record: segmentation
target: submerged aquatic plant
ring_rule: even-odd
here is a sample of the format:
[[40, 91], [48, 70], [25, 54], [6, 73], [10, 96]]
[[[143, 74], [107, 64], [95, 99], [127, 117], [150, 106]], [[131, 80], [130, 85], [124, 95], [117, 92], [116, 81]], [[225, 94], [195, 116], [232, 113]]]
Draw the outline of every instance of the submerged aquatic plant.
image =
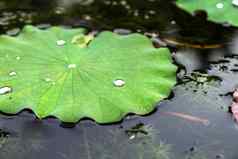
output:
[[133, 34], [125, 36], [106, 31], [101, 33], [95, 38], [84, 34], [85, 30], [81, 28], [77, 29], [64, 29], [56, 26], [46, 30], [41, 30], [32, 26], [26, 26], [18, 37], [0, 36], [0, 110], [6, 113], [14, 114], [24, 109], [31, 109], [40, 118], [44, 118], [50, 116], [54, 116], [65, 122], [76, 122], [85, 117], [89, 117], [99, 123], [105, 123], [119, 121], [128, 113], [145, 114], [150, 112], [154, 109], [157, 102], [167, 97], [176, 81], [176, 66], [172, 64], [171, 56], [168, 49], [164, 48], [158, 49], [154, 48], [151, 41], [145, 36], [138, 34]]
[[237, 18], [238, 12], [238, 0], [195, 0], [177, 0], [176, 2], [178, 6], [192, 13], [197, 10], [203, 10], [207, 12], [209, 20], [213, 20], [212, 21], [224, 23], [224, 22], [228, 23], [232, 25], [238, 26], [238, 22]]

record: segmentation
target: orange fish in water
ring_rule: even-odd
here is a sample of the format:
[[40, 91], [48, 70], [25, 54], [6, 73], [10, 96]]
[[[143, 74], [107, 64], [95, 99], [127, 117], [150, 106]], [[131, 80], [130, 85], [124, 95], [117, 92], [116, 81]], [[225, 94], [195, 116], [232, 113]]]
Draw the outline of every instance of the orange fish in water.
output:
[[176, 112], [165, 112], [162, 114], [171, 115], [177, 117], [184, 118], [182, 119], [188, 120], [194, 122], [198, 122], [203, 124], [206, 125], [206, 126], [210, 124], [210, 121], [207, 119], [197, 117], [182, 113]]

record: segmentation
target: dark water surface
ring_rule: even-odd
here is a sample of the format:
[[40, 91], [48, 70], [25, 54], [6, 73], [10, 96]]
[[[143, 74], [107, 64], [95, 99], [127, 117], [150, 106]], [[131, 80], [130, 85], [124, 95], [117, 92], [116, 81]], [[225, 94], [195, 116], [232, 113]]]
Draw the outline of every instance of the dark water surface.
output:
[[[131, 32], [140, 32], [149, 36], [153, 35], [152, 39], [157, 47], [163, 47], [167, 45], [173, 51], [177, 51], [174, 55], [175, 62], [181, 67], [178, 76], [179, 83], [175, 88], [170, 98], [158, 104], [158, 109], [150, 115], [142, 117], [136, 116], [128, 116], [120, 123], [109, 125], [100, 125], [88, 120], [81, 121], [74, 128], [63, 128], [57, 119], [48, 119], [41, 121], [36, 120], [33, 114], [25, 111], [16, 116], [0, 115], [0, 159], [120, 159], [238, 159], [238, 127], [227, 110], [232, 101], [231, 93], [238, 85], [238, 55], [238, 41], [236, 33], [237, 29], [226, 24], [217, 24], [206, 21], [206, 15], [203, 11], [192, 16], [176, 7], [172, 1], [166, 0], [90, 0], [15, 0], [8, 1], [0, 0], [0, 30], [1, 34], [17, 35], [25, 24], [32, 24], [44, 29], [53, 25], [69, 27], [86, 27], [90, 31], [112, 30], [122, 34], [127, 34]], [[179, 117], [177, 113], [191, 115], [186, 117]], [[64, 127], [70, 125], [64, 123]]]

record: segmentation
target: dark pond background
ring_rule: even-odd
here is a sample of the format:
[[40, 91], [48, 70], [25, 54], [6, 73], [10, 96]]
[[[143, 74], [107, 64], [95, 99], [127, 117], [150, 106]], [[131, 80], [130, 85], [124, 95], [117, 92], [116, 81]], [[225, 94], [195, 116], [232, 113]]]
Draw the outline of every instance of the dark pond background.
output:
[[[83, 120], [72, 128], [72, 124], [61, 123], [55, 119], [50, 119], [38, 121], [32, 113], [25, 111], [15, 116], [0, 115], [0, 159], [121, 159], [238, 159], [237, 149], [238, 145], [238, 125], [234, 122], [232, 115], [228, 112], [228, 108], [232, 101], [231, 93], [238, 85], [238, 41], [238, 29], [227, 24], [218, 24], [206, 21], [206, 12], [198, 11], [193, 16], [176, 7], [174, 1], [164, 0], [63, 0], [0, 0], [0, 33], [14, 36], [18, 34], [23, 26], [27, 24], [35, 25], [41, 28], [47, 28], [53, 25], [59, 25], [65, 27], [85, 27], [90, 31], [112, 30], [120, 34], [127, 34], [131, 32], [139, 32], [150, 37], [157, 47], [163, 47], [168, 46], [173, 54], [175, 62], [179, 67], [178, 76], [178, 83], [169, 99], [163, 101], [158, 104], [158, 109], [149, 115], [142, 117], [131, 115], [125, 118], [122, 122], [109, 125], [99, 125], [89, 120]], [[176, 113], [191, 115], [186, 117], [179, 117]]]

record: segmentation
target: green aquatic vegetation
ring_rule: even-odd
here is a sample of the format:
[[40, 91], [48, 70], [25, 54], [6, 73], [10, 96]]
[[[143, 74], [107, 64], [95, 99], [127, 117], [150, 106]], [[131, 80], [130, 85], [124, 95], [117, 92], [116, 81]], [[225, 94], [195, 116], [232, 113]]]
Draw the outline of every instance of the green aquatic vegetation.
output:
[[191, 13], [192, 13], [197, 10], [205, 10], [208, 14], [208, 18], [209, 20], [217, 22], [222, 23], [226, 22], [233, 25], [238, 26], [238, 21], [237, 17], [238, 13], [238, 1], [236, 0], [177, 0], [176, 2], [179, 7], [188, 11]]
[[176, 66], [172, 64], [172, 60], [169, 50], [165, 48], [158, 49], [154, 48], [151, 41], [143, 35], [137, 34], [132, 34], [124, 36], [106, 31], [101, 33], [95, 38], [90, 35], [85, 35], [85, 30], [81, 28], [77, 29], [66, 29], [58, 27], [53, 27], [46, 30], [41, 30], [32, 26], [26, 26], [17, 38], [4, 35], [0, 37], [0, 110], [3, 112], [13, 114], [17, 113], [24, 109], [32, 109], [38, 118], [44, 118], [50, 116], [54, 116], [65, 122], [76, 122], [83, 118], [87, 117], [92, 119], [99, 123], [106, 123], [120, 121], [126, 114], [131, 113], [142, 115], [146, 114], [154, 110], [156, 103], [165, 98], [170, 94], [171, 89], [176, 82]]

